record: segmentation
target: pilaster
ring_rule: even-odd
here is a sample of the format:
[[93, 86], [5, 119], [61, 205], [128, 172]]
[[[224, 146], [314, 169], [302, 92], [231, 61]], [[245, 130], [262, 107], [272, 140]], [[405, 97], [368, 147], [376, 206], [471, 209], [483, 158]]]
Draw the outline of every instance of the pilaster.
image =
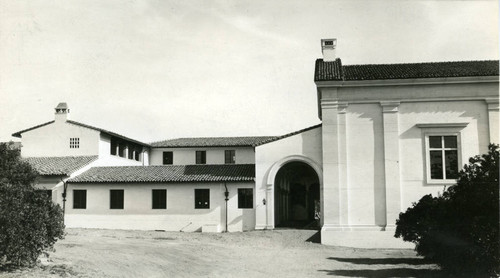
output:
[[399, 108], [400, 102], [389, 101], [387, 102], [381, 102], [383, 117], [384, 155], [384, 169], [386, 214], [386, 228], [393, 229], [395, 226], [395, 222], [398, 217], [401, 210], [401, 185], [399, 159]]
[[489, 99], [485, 99], [485, 100], [487, 104], [488, 115], [489, 129], [489, 142], [498, 144], [499, 143], [499, 99], [497, 98], [487, 98]]

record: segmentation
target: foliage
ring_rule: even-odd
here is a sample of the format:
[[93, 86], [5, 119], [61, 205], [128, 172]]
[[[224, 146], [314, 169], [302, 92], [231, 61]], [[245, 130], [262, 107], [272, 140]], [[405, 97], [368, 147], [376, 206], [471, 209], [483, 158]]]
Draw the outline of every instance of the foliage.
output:
[[476, 277], [494, 275], [500, 273], [499, 238], [499, 156], [498, 145], [491, 144], [487, 154], [470, 158], [469, 163], [460, 171], [457, 184], [450, 187], [440, 196], [436, 197], [429, 195], [423, 197], [405, 212], [399, 215], [395, 236], [416, 244], [415, 250], [420, 255], [437, 263], [444, 269], [453, 273]]
[[20, 159], [20, 151], [14, 147], [12, 143], [0, 143], [0, 259], [19, 266], [31, 266], [35, 264], [39, 256], [43, 251], [51, 249], [56, 241], [63, 238], [64, 229], [62, 209], [50, 200], [45, 192], [36, 189], [34, 185], [37, 175], [30, 165]]

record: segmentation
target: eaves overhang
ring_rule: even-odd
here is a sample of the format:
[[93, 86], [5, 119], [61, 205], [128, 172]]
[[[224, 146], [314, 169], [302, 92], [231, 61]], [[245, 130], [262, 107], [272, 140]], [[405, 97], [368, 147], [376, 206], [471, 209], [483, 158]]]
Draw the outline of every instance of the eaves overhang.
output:
[[499, 83], [499, 76], [473, 76], [469, 77], [455, 77], [433, 78], [426, 78], [404, 79], [392, 79], [370, 80], [361, 80], [347, 81], [343, 80], [339, 81], [315, 81], [315, 83], [318, 88], [333, 87], [366, 87], [389, 86], [401, 86], [424, 85], [433, 85], [456, 84], [481, 83]]

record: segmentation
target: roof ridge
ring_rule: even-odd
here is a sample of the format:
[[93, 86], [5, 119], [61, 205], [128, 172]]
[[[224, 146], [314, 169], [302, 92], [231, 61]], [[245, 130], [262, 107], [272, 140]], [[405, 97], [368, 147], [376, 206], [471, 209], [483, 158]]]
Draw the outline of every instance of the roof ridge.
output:
[[276, 137], [266, 141], [262, 142], [258, 144], [254, 145], [254, 147], [257, 146], [263, 145], [269, 143], [283, 139], [291, 136], [305, 132], [319, 127], [322, 126], [322, 123], [311, 126], [303, 129], [288, 133], [281, 136], [276, 136]]
[[354, 64], [342, 65], [342, 67], [357, 66], [369, 66], [390, 65], [408, 65], [429, 64], [434, 64], [453, 63], [457, 63], [478, 62], [499, 62], [499, 60], [460, 60], [458, 61], [440, 61], [424, 62], [420, 62], [400, 63], [383, 63], [379, 64], [375, 63], [363, 64]]

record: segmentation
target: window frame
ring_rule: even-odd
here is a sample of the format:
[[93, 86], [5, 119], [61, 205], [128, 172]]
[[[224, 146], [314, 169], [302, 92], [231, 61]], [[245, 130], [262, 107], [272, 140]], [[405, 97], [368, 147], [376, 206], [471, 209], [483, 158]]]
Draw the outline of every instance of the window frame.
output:
[[[254, 207], [254, 192], [253, 188], [239, 188], [237, 189], [238, 199], [238, 209], [253, 209]], [[243, 198], [250, 195], [247, 194], [243, 194], [239, 191], [246, 191], [249, 190], [251, 191], [251, 199], [249, 203], [247, 199], [245, 199]], [[239, 202], [243, 199], [245, 201], [241, 202]]]
[[[434, 148], [430, 148], [430, 144], [429, 137], [434, 136], [438, 136], [442, 138], [446, 136], [455, 136], [457, 140], [457, 145], [456, 149], [457, 153], [457, 163], [458, 167], [457, 171], [460, 171], [460, 167], [462, 164], [462, 158], [461, 160], [462, 153], [461, 148], [462, 148], [460, 132], [455, 132], [451, 131], [445, 132], [434, 131], [432, 132], [425, 132], [424, 135], [425, 147], [424, 145], [425, 151], [425, 162], [426, 180], [427, 184], [455, 184], [457, 179], [446, 179], [445, 165], [443, 165], [443, 179], [432, 179], [431, 174], [430, 151], [433, 150], [441, 150], [443, 151], [449, 149], [442, 145], [441, 149]], [[441, 139], [443, 144], [444, 139]]]
[[[109, 192], [109, 209], [114, 210], [123, 210], [124, 208], [124, 189], [110, 189]], [[121, 200], [121, 207], [113, 207], [113, 196], [112, 192], [120, 192], [122, 193]]]
[[[72, 195], [73, 201], [73, 209], [86, 209], [87, 207], [87, 190], [85, 189], [73, 189], [73, 197]], [[76, 202], [75, 204], [76, 197], [75, 199], [76, 192], [84, 193], [84, 199], [83, 206], [79, 207], [77, 207], [75, 206]]]
[[[173, 151], [163, 151], [162, 156], [162, 165], [173, 165], [174, 154]], [[170, 157], [170, 161], [167, 161], [167, 162], [171, 162], [170, 163], [166, 163], [166, 161], [166, 155], [169, 155]]]
[[[206, 150], [196, 150], [195, 153], [195, 164], [198, 165], [202, 165], [206, 164]], [[198, 154], [200, 154], [200, 162], [198, 159]]]
[[[159, 188], [161, 189], [152, 189], [151, 191], [152, 201], [151, 208], [154, 210], [166, 210], [168, 205], [167, 199], [168, 193], [167, 194], [167, 189], [163, 189]], [[155, 207], [155, 192], [162, 192], [160, 191], [164, 192], [165, 199], [164, 200], [164, 206], [159, 207]]]
[[[227, 164], [236, 164], [236, 150], [232, 149], [233, 150], [225, 150], [224, 153], [224, 163]], [[230, 159], [228, 162], [228, 158]], [[228, 155], [229, 152], [229, 157]]]
[[[194, 190], [194, 208], [197, 209], [210, 209], [210, 189], [206, 188], [197, 188], [195, 189]], [[198, 191], [201, 195], [201, 192], [208, 192], [207, 197], [208, 195], [208, 202], [204, 202], [207, 204], [198, 204], [199, 198], [206, 197], [202, 195], [198, 197]]]

